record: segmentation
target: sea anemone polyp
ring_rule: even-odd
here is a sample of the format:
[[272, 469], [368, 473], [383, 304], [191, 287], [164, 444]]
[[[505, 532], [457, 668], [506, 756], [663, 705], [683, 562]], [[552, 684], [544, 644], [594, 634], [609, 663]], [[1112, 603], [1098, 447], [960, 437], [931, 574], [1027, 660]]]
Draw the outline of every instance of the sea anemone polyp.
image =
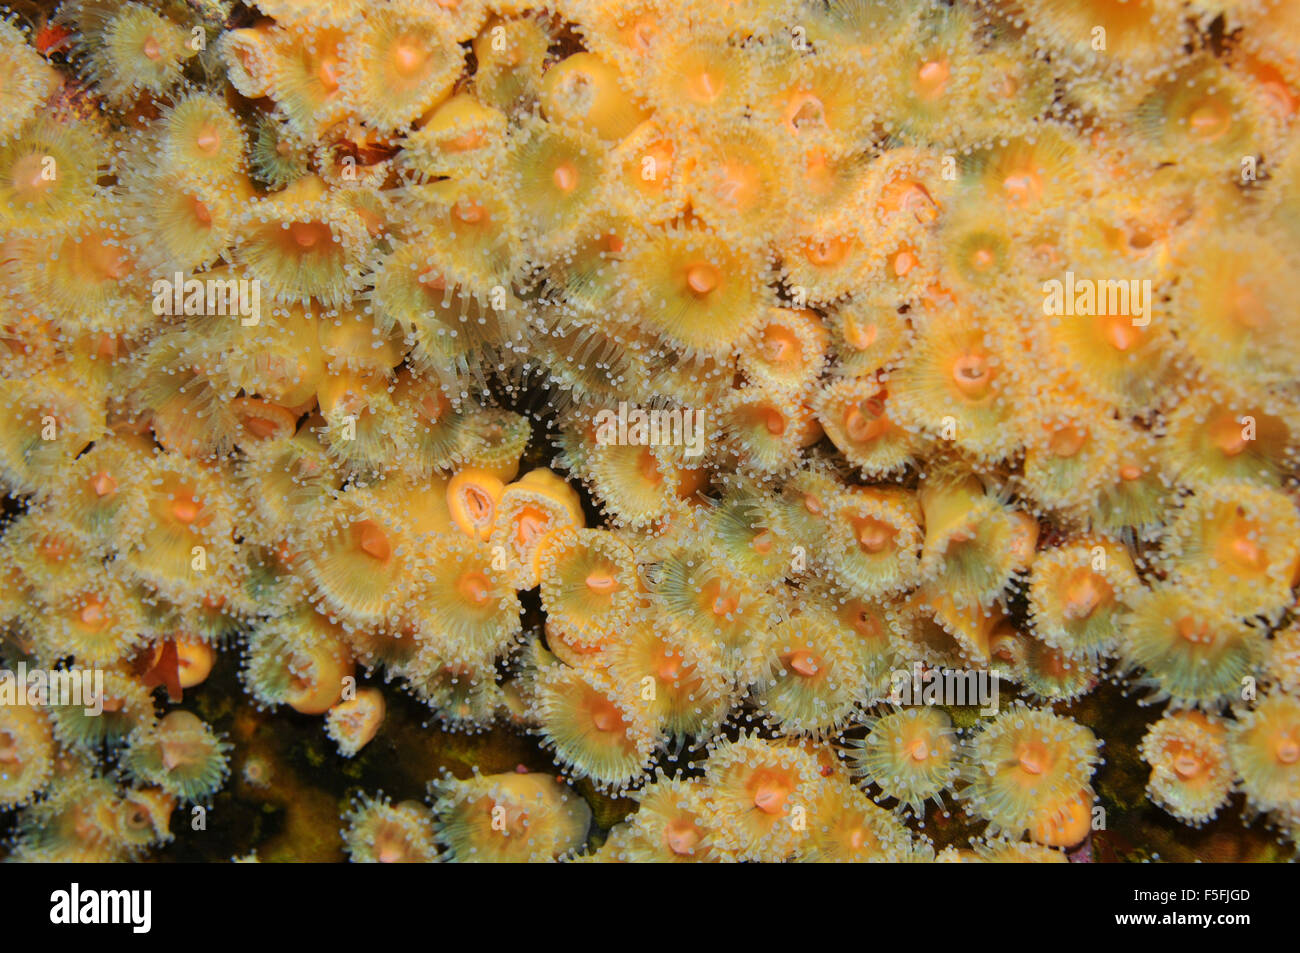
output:
[[809, 819], [821, 775], [815, 759], [797, 747], [767, 742], [755, 736], [746, 736], [734, 742], [725, 742], [711, 753], [706, 765], [706, 782], [720, 825], [720, 841], [740, 859], [776, 861], [790, 857], [807, 835]]
[[41, 790], [51, 777], [55, 750], [52, 730], [46, 713], [38, 708], [7, 704], [0, 707], [0, 805], [8, 807], [24, 804]]
[[1175, 817], [1189, 824], [1198, 825], [1212, 819], [1226, 802], [1232, 789], [1234, 770], [1229, 760], [1223, 724], [1196, 712], [1178, 712], [1169, 714], [1151, 726], [1143, 740], [1141, 748], [1143, 758], [1152, 767], [1147, 789], [1153, 800]]
[[425, 805], [410, 801], [392, 804], [387, 799], [362, 796], [344, 816], [344, 843], [353, 863], [428, 863], [438, 859], [438, 850], [434, 840], [432, 817]]
[[155, 726], [132, 738], [124, 756], [124, 765], [131, 775], [143, 782], [156, 785], [181, 799], [193, 802], [207, 802], [220, 787], [228, 772], [228, 755], [231, 745], [219, 737], [197, 716], [185, 710], [177, 710], [168, 714]]
[[963, 785], [957, 794], [974, 814], [989, 821], [991, 826], [1012, 835], [1033, 831], [1051, 819], [1082, 792], [1100, 761], [1099, 744], [1092, 731], [1069, 718], [1017, 704], [1000, 713], [967, 741], [962, 776]]
[[586, 802], [550, 776], [537, 773], [504, 773], [443, 782], [435, 785], [434, 824], [438, 842], [443, 846], [447, 859], [457, 862], [511, 862], [555, 860], [584, 844], [591, 821], [591, 811]]
[[954, 782], [958, 772], [959, 744], [948, 715], [939, 708], [911, 708], [896, 710], [868, 722], [869, 732], [865, 738], [853, 742], [848, 755], [855, 774], [878, 787], [883, 795], [911, 809], [916, 816], [923, 816], [925, 803], [929, 800], [941, 801], [941, 796]]
[[[1248, 859], [1266, 855], [1223, 814], [1233, 796], [1293, 843], [1300, 834], [1294, 707], [1300, 684], [1300, 294], [1300, 0], [21, 0], [0, 14], [0, 828], [13, 860], [135, 860], [170, 839], [172, 809], [215, 805], [227, 827], [264, 801], [242, 847], [274, 860], [347, 855], [358, 861], [1063, 861], [1128, 853], [1183, 861], [1210, 841], [1136, 823], [1206, 825]], [[60, 700], [9, 707], [5, 673], [21, 666], [103, 674], [102, 713]], [[177, 823], [175, 858], [225, 850]], [[336, 807], [342, 840], [313, 830]], [[233, 764], [240, 808], [222, 795]], [[1098, 772], [1103, 737], [1117, 756]]]
[[1228, 749], [1232, 765], [1240, 779], [1240, 783], [1250, 804], [1257, 809], [1295, 813], [1300, 807], [1300, 699], [1283, 692], [1273, 692], [1262, 698], [1253, 709], [1239, 713], [1229, 732]]
[[552, 666], [540, 674], [536, 688], [535, 715], [546, 743], [554, 748], [558, 760], [567, 765], [576, 777], [589, 777], [599, 786], [622, 790], [636, 782], [647, 768], [655, 739], [655, 730], [633, 692], [601, 674], [559, 664]]

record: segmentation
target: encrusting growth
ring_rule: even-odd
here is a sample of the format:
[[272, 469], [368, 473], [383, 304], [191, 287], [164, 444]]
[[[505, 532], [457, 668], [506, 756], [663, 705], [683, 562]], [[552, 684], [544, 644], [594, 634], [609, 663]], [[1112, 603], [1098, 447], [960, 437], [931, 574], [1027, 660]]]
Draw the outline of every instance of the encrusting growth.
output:
[[[1232, 795], [1293, 846], [1300, 826], [1298, 701], [1300, 246], [1300, 12], [1287, 0], [435, 0], [63, 1], [0, 12], [0, 797], [12, 859], [136, 860], [171, 840], [171, 813], [246, 795], [302, 802], [267, 742], [293, 719], [316, 726], [304, 752], [340, 807], [338, 854], [356, 861], [859, 861], [1055, 862], [1127, 851], [1094, 817], [1132, 824], [1139, 792], [1173, 824], [1223, 826]], [[13, 705], [17, 668], [103, 676], [102, 713], [54, 696]], [[1000, 696], [902, 698], [914, 681], [949, 691], [954, 671]], [[1104, 741], [1143, 704], [1141, 719], [1100, 774]], [[276, 854], [299, 849], [296, 817]]]

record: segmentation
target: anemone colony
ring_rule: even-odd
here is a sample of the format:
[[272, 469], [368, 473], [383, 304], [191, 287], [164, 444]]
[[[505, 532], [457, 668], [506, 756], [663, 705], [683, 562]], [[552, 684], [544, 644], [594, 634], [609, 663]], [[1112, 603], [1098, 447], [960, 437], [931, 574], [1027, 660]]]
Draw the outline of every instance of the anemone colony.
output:
[[[339, 812], [348, 854], [360, 860], [1063, 860], [1094, 828], [1103, 740], [1075, 717], [1079, 700], [1109, 680], [1157, 706], [1140, 748], [1150, 803], [1190, 826], [1212, 820], [1233, 797], [1292, 846], [1300, 826], [1297, 444], [1300, 301], [1300, 4], [1289, 0], [559, 0], [543, 7], [519, 0], [66, 0], [56, 8], [20, 3], [0, 23], [0, 477], [7, 500], [0, 551], [1, 667], [99, 669], [106, 679], [103, 716], [56, 704], [0, 707], [0, 809], [11, 810], [12, 859], [126, 859], [170, 839], [175, 807], [209, 802], [230, 776], [234, 744], [195, 713], [187, 696], [217, 664], [239, 664], [250, 703], [315, 716], [344, 758], [365, 750], [401, 690], [427, 704], [434, 733], [504, 726], [537, 736], [555, 762], [549, 771], [444, 774], [419, 801], [361, 792]], [[890, 704], [894, 675], [915, 665], [1001, 673], [1002, 710]], [[630, 408], [669, 422], [702, 413], [703, 442], [653, 440], [640, 421], [611, 442], [601, 420]], [[975, 839], [935, 844], [926, 811], [968, 819]], [[273, 765], [248, 757], [239, 783], [275, 785]], [[637, 809], [601, 823], [597, 800], [624, 793]], [[1049, 288], [1065, 282], [1065, 310], [1049, 308]]]

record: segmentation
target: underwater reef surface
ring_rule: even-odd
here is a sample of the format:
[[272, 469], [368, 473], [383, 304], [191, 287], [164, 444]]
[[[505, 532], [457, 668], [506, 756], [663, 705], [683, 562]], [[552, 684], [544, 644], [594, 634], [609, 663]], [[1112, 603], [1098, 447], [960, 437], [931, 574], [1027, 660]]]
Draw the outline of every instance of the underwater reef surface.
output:
[[1294, 860], [1300, 820], [1300, 498], [1297, 481], [1300, 411], [1300, 5], [1286, 0], [564, 0], [68, 1], [10, 4], [0, 18], [0, 853], [7, 861], [833, 861], [1082, 862]]

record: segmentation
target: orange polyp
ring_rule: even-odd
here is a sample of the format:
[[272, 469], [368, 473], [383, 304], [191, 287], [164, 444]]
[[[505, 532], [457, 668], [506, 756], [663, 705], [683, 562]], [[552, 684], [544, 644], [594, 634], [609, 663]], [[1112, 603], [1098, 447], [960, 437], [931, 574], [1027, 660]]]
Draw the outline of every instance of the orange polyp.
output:
[[716, 289], [720, 282], [720, 271], [710, 263], [697, 263], [689, 266], [686, 271], [686, 284], [696, 295], [705, 296]]
[[994, 80], [995, 87], [994, 92], [1006, 99], [1012, 98], [1020, 89], [1020, 84], [1016, 76], [1009, 72], [1002, 72]]
[[1133, 481], [1139, 479], [1142, 475], [1143, 471], [1139, 466], [1132, 464], [1126, 464], [1121, 466], [1118, 472], [1121, 478], [1126, 481]]
[[1261, 306], [1257, 296], [1251, 288], [1238, 284], [1234, 289], [1231, 303], [1227, 310], [1228, 315], [1235, 324], [1250, 330], [1261, 330], [1269, 324], [1270, 319], [1268, 310]]
[[116, 357], [118, 353], [118, 343], [117, 338], [110, 334], [101, 334], [96, 349], [98, 356], [111, 359]]
[[315, 682], [308, 676], [298, 672], [294, 672], [290, 674], [289, 682], [291, 691], [299, 695], [310, 693], [315, 687]]
[[770, 408], [762, 411], [763, 422], [766, 429], [771, 435], [778, 436], [784, 434], [786, 427], [786, 421], [784, 415], [774, 409]]
[[438, 422], [451, 407], [449, 399], [442, 393], [438, 393], [423, 396], [417, 403], [417, 410], [422, 417], [431, 422]]
[[862, 549], [872, 553], [878, 553], [884, 550], [894, 538], [896, 530], [888, 524], [872, 518], [855, 521], [858, 541]]
[[579, 182], [579, 174], [575, 165], [570, 162], [564, 162], [555, 168], [552, 175], [552, 179], [555, 185], [561, 192], [568, 193], [575, 190]]
[[820, 98], [809, 92], [800, 92], [791, 97], [786, 113], [787, 125], [793, 133], [798, 134], [806, 126], [816, 126], [820, 127], [825, 125], [825, 107]]
[[623, 253], [626, 249], [626, 243], [622, 237], [613, 233], [608, 233], [604, 239], [606, 251], [615, 255]]
[[816, 657], [807, 651], [797, 651], [790, 656], [788, 662], [790, 668], [800, 675], [807, 677], [814, 677], [820, 670]]
[[146, 58], [152, 61], [156, 61], [160, 59], [162, 53], [160, 45], [154, 37], [150, 36], [144, 41], [141, 51]]
[[690, 79], [688, 86], [689, 92], [696, 101], [706, 103], [716, 100], [721, 94], [723, 86], [708, 70], [702, 70]]
[[1109, 601], [1112, 596], [1109, 585], [1088, 570], [1080, 570], [1065, 588], [1064, 612], [1066, 619], [1086, 619], [1104, 602]]
[[781, 361], [788, 350], [790, 345], [787, 341], [776, 339], [772, 339], [765, 336], [765, 340], [763, 346], [763, 353], [765, 358], [772, 363], [777, 363]]
[[1214, 102], [1206, 102], [1194, 110], [1188, 118], [1188, 124], [1192, 137], [1203, 143], [1212, 143], [1225, 135], [1231, 125], [1231, 115]]
[[160, 751], [162, 763], [167, 770], [171, 771], [185, 762], [191, 756], [192, 746], [187, 740], [176, 739], [169, 737], [165, 737], [160, 744]]
[[801, 348], [798, 338], [789, 328], [777, 325], [768, 325], [764, 330], [763, 351], [764, 357], [771, 363], [797, 363], [801, 354]]
[[777, 815], [782, 813], [786, 800], [790, 793], [790, 788], [782, 779], [775, 777], [759, 778], [753, 788], [753, 802], [759, 810], [769, 815]]
[[1220, 416], [1209, 425], [1210, 438], [1214, 445], [1226, 456], [1237, 456], [1247, 449], [1248, 443], [1243, 434], [1243, 428], [1231, 414], [1225, 414]]
[[1018, 644], [1019, 646], [1018, 634], [1013, 631], [994, 634], [990, 640], [990, 656], [1006, 663], [1014, 663], [1019, 653]]
[[388, 560], [391, 554], [391, 544], [382, 529], [375, 523], [369, 520], [365, 520], [355, 524], [353, 530], [354, 538], [359, 549], [378, 561], [383, 562]]
[[1054, 429], [1049, 439], [1049, 448], [1055, 456], [1063, 458], [1073, 457], [1082, 449], [1087, 442], [1089, 435], [1087, 428], [1073, 422]]
[[863, 607], [853, 613], [850, 621], [854, 631], [865, 639], [874, 640], [881, 637], [881, 629], [878, 620]]
[[1240, 564], [1257, 571], [1263, 569], [1266, 563], [1266, 558], [1263, 550], [1252, 537], [1255, 528], [1247, 521], [1238, 521], [1234, 526], [1229, 538], [1228, 550], [1234, 560]]
[[120, 282], [132, 269], [132, 265], [117, 246], [101, 238], [96, 238], [83, 244], [86, 261], [101, 277]]
[[1092, 794], [1085, 788], [1077, 795], [1066, 801], [1050, 805], [1038, 812], [1031, 830], [1031, 839], [1040, 844], [1052, 847], [1071, 847], [1083, 841], [1090, 831], [1092, 822]]
[[644, 479], [651, 484], [657, 486], [662, 482], [663, 477], [657, 460], [647, 447], [638, 455], [637, 464], [637, 470]]
[[102, 626], [106, 620], [106, 615], [103, 608], [103, 604], [96, 600], [87, 603], [81, 610], [79, 614], [79, 618], [82, 624], [88, 627], [94, 628], [98, 628]]
[[1037, 174], [1030, 172], [1021, 172], [1007, 176], [1003, 181], [1003, 189], [1009, 204], [1016, 207], [1025, 207], [1036, 201], [1042, 194], [1042, 182]]
[[59, 560], [69, 555], [73, 552], [72, 548], [66, 544], [62, 538], [51, 535], [43, 538], [40, 544], [40, 550], [47, 559]]
[[[177, 655], [178, 675], [182, 689], [192, 688], [204, 682], [210, 674], [215, 663], [216, 654], [213, 648], [205, 642], [180, 639], [175, 642]], [[155, 659], [161, 658], [161, 647]]]
[[215, 128], [210, 125], [205, 125], [196, 138], [195, 143], [197, 147], [200, 151], [210, 155], [216, 154], [221, 144], [221, 139]]
[[1030, 514], [1023, 511], [1016, 511], [1012, 513], [1013, 523], [1013, 534], [1009, 547], [1016, 561], [1019, 566], [1027, 566], [1033, 557], [1034, 552], [1037, 545], [1040, 529], [1037, 519]]
[[90, 484], [93, 491], [97, 497], [101, 498], [115, 494], [118, 489], [118, 482], [106, 471], [98, 471], [91, 479]]
[[1172, 759], [1172, 767], [1175, 773], [1184, 781], [1190, 780], [1204, 773], [1206, 768], [1205, 763], [1191, 752], [1185, 751]]
[[336, 59], [329, 57], [321, 60], [317, 73], [319, 79], [323, 87], [329, 92], [337, 91], [339, 87], [339, 78], [340, 68]]
[[953, 362], [952, 377], [959, 391], [970, 399], [979, 399], [987, 395], [992, 375], [986, 359], [982, 355], [967, 353]]
[[860, 325], [856, 320], [849, 318], [844, 322], [844, 336], [848, 343], [857, 350], [865, 350], [875, 343], [879, 335], [879, 328], [877, 323], [871, 322]]
[[417, 276], [417, 280], [427, 292], [443, 292], [446, 288], [446, 280], [443, 274], [435, 268], [429, 268], [422, 272]]
[[44, 191], [54, 186], [54, 180], [45, 179], [41, 155], [37, 154], [23, 156], [16, 161], [12, 167], [11, 178], [16, 188], [32, 192]]
[[810, 493], [806, 493], [803, 498], [803, 506], [811, 515], [821, 515], [824, 511], [822, 504], [818, 497]]
[[1296, 113], [1299, 101], [1291, 89], [1284, 74], [1276, 67], [1253, 56], [1248, 56], [1245, 61], [1246, 69], [1256, 81], [1258, 90], [1270, 109], [1278, 118], [1289, 119]]
[[490, 586], [488, 580], [479, 572], [468, 572], [461, 575], [456, 584], [458, 592], [470, 603], [477, 606], [482, 606], [488, 603], [490, 596]]
[[494, 503], [490, 495], [477, 487], [471, 487], [466, 490], [464, 498], [466, 507], [473, 522], [480, 525], [491, 520], [495, 507]]
[[620, 34], [626, 46], [642, 55], [649, 53], [660, 31], [659, 24], [654, 21], [653, 14], [646, 13], [625, 27], [620, 27]]
[[[489, 818], [499, 817], [510, 837], [523, 836], [528, 830], [528, 815], [527, 810], [514, 803], [500, 803], [491, 799], [487, 799], [483, 802], [485, 812]], [[521, 769], [519, 773], [527, 773]]]
[[417, 47], [413, 41], [408, 38], [396, 43], [392, 51], [393, 62], [397, 72], [405, 77], [415, 74], [423, 64], [425, 59], [423, 52]]
[[607, 572], [593, 571], [584, 580], [586, 586], [592, 591], [602, 595], [608, 595], [620, 589], [621, 585], [615, 577]]
[[1141, 330], [1133, 325], [1131, 319], [1119, 316], [1109, 316], [1103, 319], [1103, 333], [1107, 341], [1118, 351], [1125, 352], [1131, 350], [1141, 342]]
[[650, 178], [635, 173], [633, 181], [641, 191], [661, 193], [669, 187], [672, 179], [675, 150], [673, 143], [667, 140], [659, 140], [646, 146], [640, 155], [640, 161], [644, 162], [647, 157], [652, 158], [657, 174]]
[[549, 521], [545, 513], [533, 507], [528, 507], [520, 512], [515, 525], [515, 538], [523, 546], [528, 546], [545, 535]]
[[592, 703], [591, 719], [594, 726], [601, 732], [608, 732], [621, 731], [624, 726], [624, 720], [621, 713], [616, 706], [604, 698], [601, 698]]
[[193, 210], [196, 220], [201, 224], [205, 226], [211, 225], [212, 221], [212, 217], [211, 212], [207, 205], [201, 200], [197, 198], [193, 200]]
[[1051, 760], [1049, 754], [1041, 744], [1035, 743], [1029, 743], [1021, 746], [1017, 754], [1017, 759], [1020, 766], [1025, 773], [1036, 776], [1043, 774], [1047, 769]]
[[1195, 644], [1210, 644], [1213, 640], [1213, 635], [1210, 631], [1207, 623], [1196, 620], [1189, 616], [1179, 619], [1175, 624], [1175, 629], [1178, 635], [1186, 641]]
[[738, 604], [734, 597], [727, 597], [719, 596], [713, 600], [711, 608], [714, 614], [720, 616], [725, 616], [735, 612], [738, 607]]
[[318, 222], [293, 222], [290, 226], [289, 230], [292, 241], [301, 248], [309, 249], [319, 244], [328, 244], [332, 238], [332, 234], [328, 226]]
[[1295, 737], [1288, 733], [1282, 733], [1276, 740], [1274, 746], [1274, 752], [1276, 759], [1279, 763], [1288, 765], [1296, 763], [1300, 758], [1300, 744]]
[[772, 533], [767, 530], [762, 530], [753, 539], [751, 543], [753, 549], [757, 552], [764, 555], [770, 552], [774, 543], [774, 538]]
[[944, 92], [951, 74], [950, 65], [946, 59], [925, 62], [917, 71], [917, 91], [923, 100], [931, 101], [941, 96]]
[[249, 416], [245, 422], [245, 426], [256, 437], [268, 439], [277, 435], [280, 429], [275, 421], [265, 417], [257, 416]]
[[957, 545], [973, 541], [977, 536], [975, 529], [968, 523], [959, 528], [952, 531], [948, 536], [949, 545]]
[[833, 182], [832, 175], [833, 169], [829, 158], [825, 150], [820, 148], [812, 148], [805, 153], [804, 165], [805, 181], [816, 185], [815, 191], [825, 193]]
[[665, 826], [665, 841], [671, 852], [680, 856], [691, 855], [701, 839], [695, 825], [688, 821], [674, 821]]
[[670, 682], [676, 682], [681, 676], [683, 667], [680, 654], [667, 653], [657, 668], [657, 674], [660, 680]]
[[487, 136], [484, 130], [476, 129], [446, 141], [443, 146], [444, 151], [455, 153], [464, 152], [478, 148], [487, 142]]
[[408, 855], [405, 842], [399, 838], [394, 838], [389, 832], [385, 831], [375, 837], [375, 855], [378, 863], [384, 864], [404, 862]]
[[832, 238], [814, 242], [810, 241], [806, 243], [805, 256], [810, 263], [818, 267], [830, 267], [841, 263], [847, 256], [852, 241], [838, 238]]
[[904, 746], [903, 751], [912, 761], [919, 762], [925, 762], [930, 756], [930, 747], [926, 740], [922, 738], [914, 738]]
[[888, 428], [888, 420], [883, 416], [883, 407], [880, 413], [871, 413], [872, 408], [868, 407], [868, 413], [863, 413], [862, 404], [867, 402], [851, 405], [845, 410], [844, 421], [847, 434], [854, 441], [860, 443], [868, 442], [882, 436]]
[[893, 258], [892, 267], [895, 277], [904, 277], [919, 265], [919, 260], [915, 254], [910, 250], [906, 249], [902, 249], [895, 254]]
[[172, 506], [172, 514], [179, 522], [187, 524], [193, 523], [198, 518], [200, 511], [199, 505], [192, 500], [176, 500]]
[[751, 167], [734, 163], [727, 163], [722, 166], [722, 174], [715, 190], [720, 198], [733, 207], [751, 204], [759, 186], [754, 172]]
[[453, 215], [462, 222], [468, 224], [477, 224], [483, 222], [487, 216], [484, 206], [479, 201], [470, 201], [460, 200], [453, 208]]
[[971, 263], [975, 270], [982, 272], [986, 271], [996, 263], [996, 257], [988, 248], [979, 248], [971, 255]]
[[1043, 656], [1041, 667], [1044, 673], [1053, 678], [1060, 679], [1066, 676], [1071, 671], [1071, 666], [1067, 665], [1066, 658], [1062, 653], [1054, 649], [1048, 648]]
[[707, 584], [702, 594], [713, 613], [718, 616], [726, 616], [735, 612], [739, 606], [739, 599], [734, 595], [724, 590], [722, 583], [715, 580]]

